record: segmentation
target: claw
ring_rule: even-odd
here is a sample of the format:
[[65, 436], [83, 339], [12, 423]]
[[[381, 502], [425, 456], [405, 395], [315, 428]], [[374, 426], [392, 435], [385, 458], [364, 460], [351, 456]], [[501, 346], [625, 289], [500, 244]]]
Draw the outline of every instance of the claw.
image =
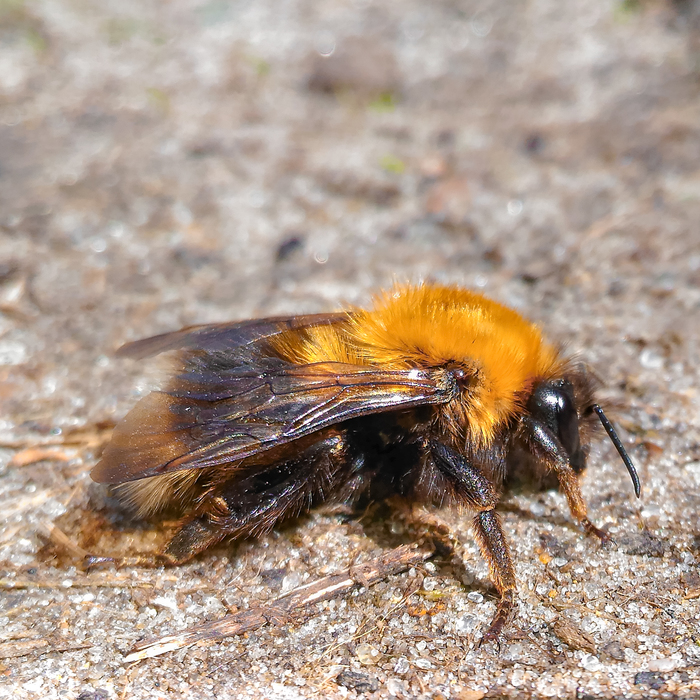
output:
[[608, 533], [594, 525], [588, 518], [581, 521], [583, 527], [586, 533], [595, 536], [600, 540], [601, 544], [606, 546], [609, 545], [614, 544], [614, 540]]
[[515, 590], [506, 590], [503, 593], [495, 615], [488, 629], [482, 636], [477, 647], [490, 643], [496, 643], [499, 653], [501, 648], [501, 639], [503, 632], [513, 617], [515, 610]]

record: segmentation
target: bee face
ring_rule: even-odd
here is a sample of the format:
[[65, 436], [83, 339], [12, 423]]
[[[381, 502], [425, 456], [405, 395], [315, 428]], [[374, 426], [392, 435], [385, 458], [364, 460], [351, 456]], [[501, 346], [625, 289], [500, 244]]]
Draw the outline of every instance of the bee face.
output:
[[576, 407], [573, 383], [567, 379], [542, 381], [536, 384], [526, 406], [527, 412], [533, 419], [546, 426], [559, 441], [573, 470], [579, 475], [585, 468], [585, 452], [582, 448], [579, 431], [579, 412]]
[[520, 453], [555, 475], [575, 518], [593, 535], [608, 537], [589, 522], [578, 479], [585, 466], [584, 427], [597, 413], [640, 491], [635, 470], [608, 420], [594, 400], [586, 373], [567, 372], [567, 364], [536, 327], [512, 310], [475, 293], [452, 287], [424, 285], [402, 287], [377, 297], [373, 308], [338, 313], [263, 319], [187, 329], [126, 345], [119, 353], [136, 358], [173, 351], [176, 371], [162, 390], [143, 398], [118, 426], [92, 476], [98, 482], [125, 485], [126, 496], [141, 513], [152, 513], [175, 501], [185, 512], [182, 525], [163, 555], [172, 564], [183, 562], [225, 537], [257, 536], [318, 504], [330, 501], [352, 502], [375, 485], [421, 502], [455, 501], [471, 509], [473, 531], [501, 597], [497, 613], [484, 639], [497, 639], [514, 613], [516, 580], [512, 560], [496, 508], [507, 472]]

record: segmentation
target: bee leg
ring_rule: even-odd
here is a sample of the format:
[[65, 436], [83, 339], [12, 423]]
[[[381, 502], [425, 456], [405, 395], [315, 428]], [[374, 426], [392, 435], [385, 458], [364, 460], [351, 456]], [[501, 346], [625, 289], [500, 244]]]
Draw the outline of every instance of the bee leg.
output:
[[240, 538], [263, 535], [270, 531], [278, 521], [298, 515], [310, 507], [313, 497], [312, 474], [302, 472], [278, 485], [264, 490], [256, 489], [247, 480], [232, 483], [228, 488], [224, 486], [217, 496], [213, 494], [203, 500], [201, 511], [194, 517], [185, 522], [166, 547], [165, 555], [178, 564], [184, 563], [225, 538]]
[[214, 518], [208, 513], [203, 513], [185, 522], [180, 529], [169, 542], [163, 554], [174, 566], [187, 562], [198, 554], [222, 540], [227, 534], [225, 527], [218, 519]]
[[162, 566], [171, 566], [183, 563], [208, 546], [218, 540], [220, 536], [212, 534], [207, 538], [206, 528], [197, 529], [196, 518], [194, 522], [187, 522], [173, 539], [186, 529], [188, 533], [187, 538], [190, 543], [199, 542], [198, 546], [191, 543], [190, 548], [200, 547], [188, 557], [181, 551], [136, 554], [128, 556], [111, 556], [97, 555], [83, 549], [75, 554], [81, 555], [80, 565], [81, 569], [87, 571], [103, 569], [112, 566], [119, 569], [125, 567], [154, 568]]
[[491, 578], [500, 595], [496, 613], [488, 629], [482, 637], [481, 643], [498, 642], [502, 633], [513, 617], [515, 612], [515, 600], [516, 584], [515, 573], [510, 552], [500, 518], [494, 510], [485, 510], [475, 516], [472, 524], [474, 535], [481, 552], [488, 564]]
[[212, 487], [211, 493], [203, 496], [200, 511], [183, 525], [167, 546], [164, 555], [175, 563], [182, 563], [225, 538], [239, 538], [264, 535], [273, 529], [278, 522], [307, 512], [312, 506], [344, 494], [353, 474], [361, 466], [349, 457], [344, 437], [336, 433], [315, 443], [291, 459], [269, 465], [243, 479], [230, 479]]
[[534, 454], [555, 472], [561, 488], [566, 497], [571, 513], [580, 523], [587, 534], [596, 535], [604, 545], [611, 542], [612, 538], [605, 532], [594, 525], [589, 519], [587, 513], [587, 507], [582, 495], [578, 475], [572, 467], [566, 450], [558, 439], [547, 426], [529, 417], [524, 417], [522, 421], [527, 441]]
[[482, 637], [481, 643], [497, 642], [514, 615], [515, 609], [516, 577], [511, 555], [499, 515], [494, 510], [498, 500], [498, 493], [492, 482], [476, 467], [472, 465], [461, 455], [441, 443], [433, 441], [430, 445], [430, 450], [435, 466], [448, 477], [458, 496], [478, 511], [472, 522], [475, 539], [484, 558], [488, 564], [491, 578], [500, 596], [496, 613], [488, 629]]

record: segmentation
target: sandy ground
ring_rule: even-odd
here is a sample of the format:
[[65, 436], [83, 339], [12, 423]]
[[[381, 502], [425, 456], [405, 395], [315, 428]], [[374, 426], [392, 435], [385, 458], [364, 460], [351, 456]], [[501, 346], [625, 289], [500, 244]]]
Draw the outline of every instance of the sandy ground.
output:
[[[689, 0], [478, 2], [240, 0], [98, 3], [76, 0], [1, 0], [0, 10], [0, 698], [455, 698], [550, 696], [564, 698], [690, 697], [700, 695], [700, 530], [700, 401], [697, 373], [700, 344], [700, 5]], [[45, 538], [52, 524], [74, 542], [102, 552], [132, 552], [162, 545], [165, 530], [127, 520], [88, 475], [112, 426], [150, 386], [146, 365], [113, 359], [113, 349], [128, 340], [192, 324], [284, 313], [317, 312], [363, 302], [395, 280], [431, 279], [480, 289], [536, 320], [598, 372], [645, 486], [639, 503], [611, 444], [596, 442], [583, 488], [593, 518], [616, 538], [617, 546], [605, 550], [577, 530], [559, 493], [513, 494], [504, 502], [503, 515], [517, 561], [520, 611], [501, 650], [477, 645], [494, 608], [494, 592], [462, 516], [443, 512], [462, 545], [462, 567], [443, 559], [277, 621], [249, 634], [127, 665], [123, 657], [138, 642], [247, 608], [412, 539], [389, 510], [378, 508], [361, 519], [320, 511], [259, 541], [225, 545], [176, 570], [131, 568], [85, 573]]]

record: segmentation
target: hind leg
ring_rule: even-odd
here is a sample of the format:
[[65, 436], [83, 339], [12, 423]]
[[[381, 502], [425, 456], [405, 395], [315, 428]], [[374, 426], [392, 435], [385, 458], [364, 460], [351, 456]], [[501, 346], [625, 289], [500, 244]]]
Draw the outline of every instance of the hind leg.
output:
[[351, 459], [343, 434], [335, 433], [315, 443], [292, 458], [272, 465], [266, 465], [257, 472], [219, 483], [203, 495], [197, 514], [185, 522], [167, 546], [163, 555], [173, 564], [183, 563], [223, 539], [259, 536], [272, 530], [277, 523], [308, 511], [311, 507], [330, 499], [345, 497], [354, 476], [361, 469], [361, 458]]
[[236, 538], [261, 535], [268, 532], [279, 522], [299, 515], [315, 505], [331, 499], [345, 500], [363, 485], [363, 461], [361, 456], [352, 457], [344, 434], [334, 430], [289, 459], [249, 468], [242, 475], [241, 470], [228, 472], [221, 470], [219, 480], [213, 479], [211, 485], [197, 497], [196, 510], [185, 519], [162, 553], [120, 557], [106, 557], [89, 554], [82, 560], [85, 568], [101, 567], [106, 565], [147, 567], [182, 564], [227, 537]]

